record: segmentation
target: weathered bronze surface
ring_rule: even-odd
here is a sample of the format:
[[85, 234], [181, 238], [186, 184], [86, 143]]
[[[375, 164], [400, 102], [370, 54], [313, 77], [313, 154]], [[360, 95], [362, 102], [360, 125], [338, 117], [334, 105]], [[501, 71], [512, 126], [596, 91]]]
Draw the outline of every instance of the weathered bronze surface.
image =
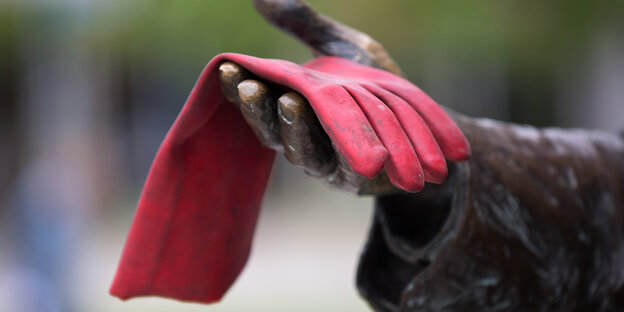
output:
[[378, 311], [624, 311], [624, 170], [624, 141], [614, 134], [576, 130], [548, 129], [544, 130], [455, 115], [455, 119], [470, 140], [474, 154], [469, 162], [455, 165], [447, 183], [418, 194], [383, 196], [377, 198], [373, 228], [358, 271], [358, 285], [362, 293]]
[[322, 127], [316, 118], [311, 107], [304, 98], [294, 92], [289, 92], [280, 97], [277, 102], [281, 136], [286, 158], [292, 163], [305, 169], [307, 173], [313, 176], [324, 176], [329, 174], [336, 169], [337, 165], [336, 160], [336, 156], [331, 145], [328, 137], [323, 131]]
[[[223, 64], [221, 70], [222, 88], [229, 99], [235, 102], [264, 145], [285, 153], [288, 160], [333, 187], [359, 194], [370, 194], [378, 196], [370, 235], [358, 269], [357, 287], [374, 309], [380, 311], [624, 311], [624, 138], [615, 134], [582, 130], [538, 129], [450, 113], [471, 143], [473, 155], [469, 162], [449, 164], [449, 178], [442, 185], [428, 185], [423, 192], [414, 195], [394, 188], [384, 173], [371, 180], [355, 175], [335, 152], [309, 106], [303, 98], [256, 79], [235, 64]], [[315, 12], [301, 0], [254, 0], [255, 7], [270, 22], [301, 40], [316, 54], [340, 56], [399, 74], [400, 70], [380, 45], [366, 35]]]
[[361, 64], [384, 69], [397, 75], [401, 75], [400, 69], [381, 45], [376, 41], [366, 34], [339, 23], [313, 10], [302, 0], [253, 0], [254, 5], [258, 12], [270, 23], [290, 34], [304, 43], [317, 55], [328, 55], [337, 56], [356, 61]]

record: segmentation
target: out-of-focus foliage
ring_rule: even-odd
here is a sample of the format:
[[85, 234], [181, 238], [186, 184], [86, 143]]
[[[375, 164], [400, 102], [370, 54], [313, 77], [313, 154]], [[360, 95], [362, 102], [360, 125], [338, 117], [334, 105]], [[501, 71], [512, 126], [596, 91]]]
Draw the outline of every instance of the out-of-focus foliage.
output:
[[[583, 46], [591, 32], [606, 23], [623, 23], [624, 1], [614, 0], [583, 1], [493, 0], [470, 1], [450, 0], [411, 0], [377, 1], [347, 0], [340, 1], [314, 0], [310, 4], [325, 14], [368, 33], [383, 43], [399, 61], [409, 67], [416, 53], [441, 54], [447, 57], [467, 60], [488, 58], [493, 54], [505, 56], [514, 68], [526, 70], [535, 70], [554, 63]], [[120, 1], [100, 17], [113, 23], [128, 52], [145, 59], [182, 64], [204, 62], [217, 52], [234, 51], [274, 57], [290, 57], [301, 62], [303, 49], [284, 38], [262, 20], [254, 11], [249, 1], [200, 1], [143, 0], [139, 1]]]
[[[417, 72], [420, 60], [427, 55], [439, 55], [451, 60], [478, 61], [495, 56], [504, 58], [512, 69], [532, 71], [548, 68], [571, 55], [583, 47], [596, 28], [611, 24], [623, 26], [624, 0], [602, 0], [590, 1], [568, 0], [545, 1], [535, 0], [471, 1], [449, 0], [404, 0], [382, 1], [347, 0], [310, 0], [309, 4], [327, 15], [370, 34], [386, 46], [408, 73]], [[64, 15], [63, 10], [76, 4], [55, 5], [42, 16], [41, 3], [31, 1], [2, 3], [0, 13], [0, 46], [5, 45], [11, 21], [18, 17], [25, 23], [57, 24], [81, 23], [81, 27], [97, 31], [89, 33], [94, 43], [104, 45], [120, 45], [125, 54], [149, 64], [167, 65], [185, 71], [205, 63], [217, 53], [231, 51], [303, 61], [306, 57], [305, 49], [264, 22], [254, 10], [250, 1], [154, 0], [138, 0], [132, 1], [113, 0], [109, 1], [84, 1], [91, 9], [83, 15]]]
[[[9, 4], [0, 4], [0, 58], [7, 59], [9, 53], [12, 53], [10, 45], [14, 42], [15, 31], [15, 19], [18, 17], [13, 6]], [[5, 62], [0, 62], [1, 64]]]
[[[412, 80], [420, 84], [427, 63], [443, 64], [450, 67], [491, 68], [504, 68], [509, 86], [510, 119], [544, 126], [554, 122], [552, 86], [554, 76], [561, 67], [570, 67], [580, 55], [585, 55], [593, 37], [604, 28], [624, 27], [624, 0], [571, 1], [509, 0], [500, 1], [420, 0], [369, 1], [357, 0], [309, 0], [310, 4], [319, 11], [344, 23], [368, 33], [383, 44]], [[250, 1], [153, 0], [117, 1], [108, 2], [92, 21], [108, 31], [97, 43], [107, 46], [118, 45], [127, 60], [137, 66], [143, 66], [177, 76], [173, 79], [181, 88], [193, 82], [199, 70], [213, 56], [222, 52], [237, 52], [302, 62], [311, 57], [304, 47], [291, 38], [268, 25], [254, 10]], [[435, 98], [443, 97], [442, 91], [425, 84]], [[458, 103], [444, 103], [453, 107]]]
[[121, 45], [123, 53], [133, 61], [144, 62], [146, 66], [167, 66], [171, 71], [185, 73], [196, 72], [216, 54], [224, 52], [236, 52], [268, 57], [294, 58], [299, 61], [305, 60], [296, 56], [306, 50], [294, 42], [284, 42], [285, 35], [280, 34], [262, 20], [253, 8], [250, 1], [202, 1], [198, 0], [182, 1], [158, 1], [121, 1], [105, 12], [100, 13], [100, 19], [111, 24], [113, 32], [108, 38]]

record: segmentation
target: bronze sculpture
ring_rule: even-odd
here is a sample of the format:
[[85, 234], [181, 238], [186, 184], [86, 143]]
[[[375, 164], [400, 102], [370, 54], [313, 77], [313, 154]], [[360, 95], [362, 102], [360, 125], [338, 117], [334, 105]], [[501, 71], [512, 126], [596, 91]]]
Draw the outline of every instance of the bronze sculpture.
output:
[[[543, 129], [467, 117], [454, 112], [449, 112], [471, 143], [473, 154], [469, 162], [449, 164], [449, 177], [442, 185], [428, 185], [421, 193], [408, 193], [395, 188], [384, 174], [368, 179], [355, 175], [336, 154], [305, 99], [293, 92], [284, 92], [270, 83], [259, 81], [236, 64], [226, 63], [220, 67], [222, 88], [231, 101], [253, 109], [241, 111], [263, 144], [285, 154], [289, 161], [333, 187], [359, 194], [377, 196], [373, 226], [358, 269], [357, 287], [374, 309], [382, 311], [624, 311], [624, 137], [616, 134], [584, 130]], [[335, 55], [400, 74], [400, 69], [379, 44], [366, 35], [331, 20], [315, 12], [300, 0], [255, 0], [254, 5], [267, 20], [303, 41], [317, 55]]]
[[[254, 5], [270, 22], [299, 38], [319, 57], [303, 66], [279, 60], [267, 60], [233, 53], [219, 55], [209, 63], [159, 151], [150, 171], [111, 292], [122, 298], [144, 295], [158, 295], [207, 303], [219, 300], [237, 277], [248, 256], [261, 196], [275, 152], [283, 152], [289, 161], [330, 186], [356, 194], [377, 196], [372, 229], [358, 268], [357, 287], [373, 308], [380, 311], [611, 311], [623, 310], [624, 261], [623, 236], [624, 139], [613, 133], [583, 130], [542, 129], [464, 116], [449, 110], [445, 112], [419, 89], [398, 76], [402, 72], [381, 46], [369, 37], [317, 13], [300, 0], [254, 0]], [[399, 141], [391, 141], [380, 121], [391, 123], [405, 143], [408, 132], [426, 123], [424, 141], [411, 138], [403, 154], [395, 153]], [[420, 114], [414, 123], [406, 123], [394, 108], [409, 108], [405, 113]], [[391, 93], [406, 105], [395, 107], [373, 88]], [[435, 158], [417, 151], [435, 137]], [[472, 157], [466, 161], [470, 151], [462, 131], [473, 146]], [[418, 166], [420, 171], [399, 170], [398, 161], [410, 170]], [[369, 102], [356, 99], [364, 94]]]

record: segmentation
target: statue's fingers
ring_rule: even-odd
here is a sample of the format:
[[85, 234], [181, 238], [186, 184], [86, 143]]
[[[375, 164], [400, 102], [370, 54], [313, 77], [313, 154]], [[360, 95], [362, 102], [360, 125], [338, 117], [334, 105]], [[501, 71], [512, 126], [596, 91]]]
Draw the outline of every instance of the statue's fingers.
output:
[[318, 121], [315, 114], [308, 102], [301, 96], [295, 92], [290, 92], [281, 96], [278, 100], [278, 113], [280, 124], [281, 137], [286, 158], [292, 163], [303, 168], [310, 174], [314, 176], [325, 176], [335, 170], [336, 164], [335, 153], [333, 149], [329, 138]]
[[331, 187], [343, 190], [354, 194], [363, 195], [378, 195], [391, 193], [395, 193], [397, 190], [390, 181], [387, 174], [384, 169], [376, 176], [372, 178], [365, 178], [353, 172], [343, 158], [337, 156], [337, 162], [338, 164], [335, 170], [325, 178], [325, 183]]
[[239, 65], [232, 62], [226, 61], [219, 66], [219, 70], [220, 84], [225, 97], [232, 102], [238, 106], [240, 105], [240, 99], [238, 93], [238, 85], [244, 80], [251, 76], [249, 72], [245, 69]]
[[277, 110], [274, 97], [268, 87], [263, 83], [256, 80], [248, 79], [239, 83], [237, 87], [238, 92], [238, 96], [240, 100], [240, 110], [243, 116], [264, 146], [283, 152], [280, 136], [279, 125], [277, 118]]

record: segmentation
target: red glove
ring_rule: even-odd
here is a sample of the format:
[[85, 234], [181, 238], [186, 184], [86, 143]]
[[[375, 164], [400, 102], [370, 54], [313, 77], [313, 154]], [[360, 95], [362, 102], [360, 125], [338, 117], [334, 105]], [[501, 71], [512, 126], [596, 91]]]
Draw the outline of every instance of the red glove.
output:
[[268, 60], [237, 54], [223, 54], [214, 58], [205, 69], [181, 112], [159, 149], [147, 179], [111, 290], [112, 294], [124, 299], [142, 295], [160, 295], [188, 301], [213, 302], [219, 300], [234, 281], [244, 266], [249, 253], [259, 207], [274, 158], [274, 152], [262, 147], [234, 105], [225, 99], [219, 85], [218, 65], [227, 60], [237, 63], [259, 77], [296, 91], [306, 97], [337, 150], [355, 172], [366, 177], [374, 177], [384, 166], [392, 183], [402, 189], [413, 191], [422, 189], [425, 180], [440, 183], [447, 177], [444, 157], [454, 161], [465, 160], [469, 155], [468, 143], [456, 125], [436, 103], [411, 83], [392, 74], [336, 57], [320, 57], [303, 66], [280, 60]]

